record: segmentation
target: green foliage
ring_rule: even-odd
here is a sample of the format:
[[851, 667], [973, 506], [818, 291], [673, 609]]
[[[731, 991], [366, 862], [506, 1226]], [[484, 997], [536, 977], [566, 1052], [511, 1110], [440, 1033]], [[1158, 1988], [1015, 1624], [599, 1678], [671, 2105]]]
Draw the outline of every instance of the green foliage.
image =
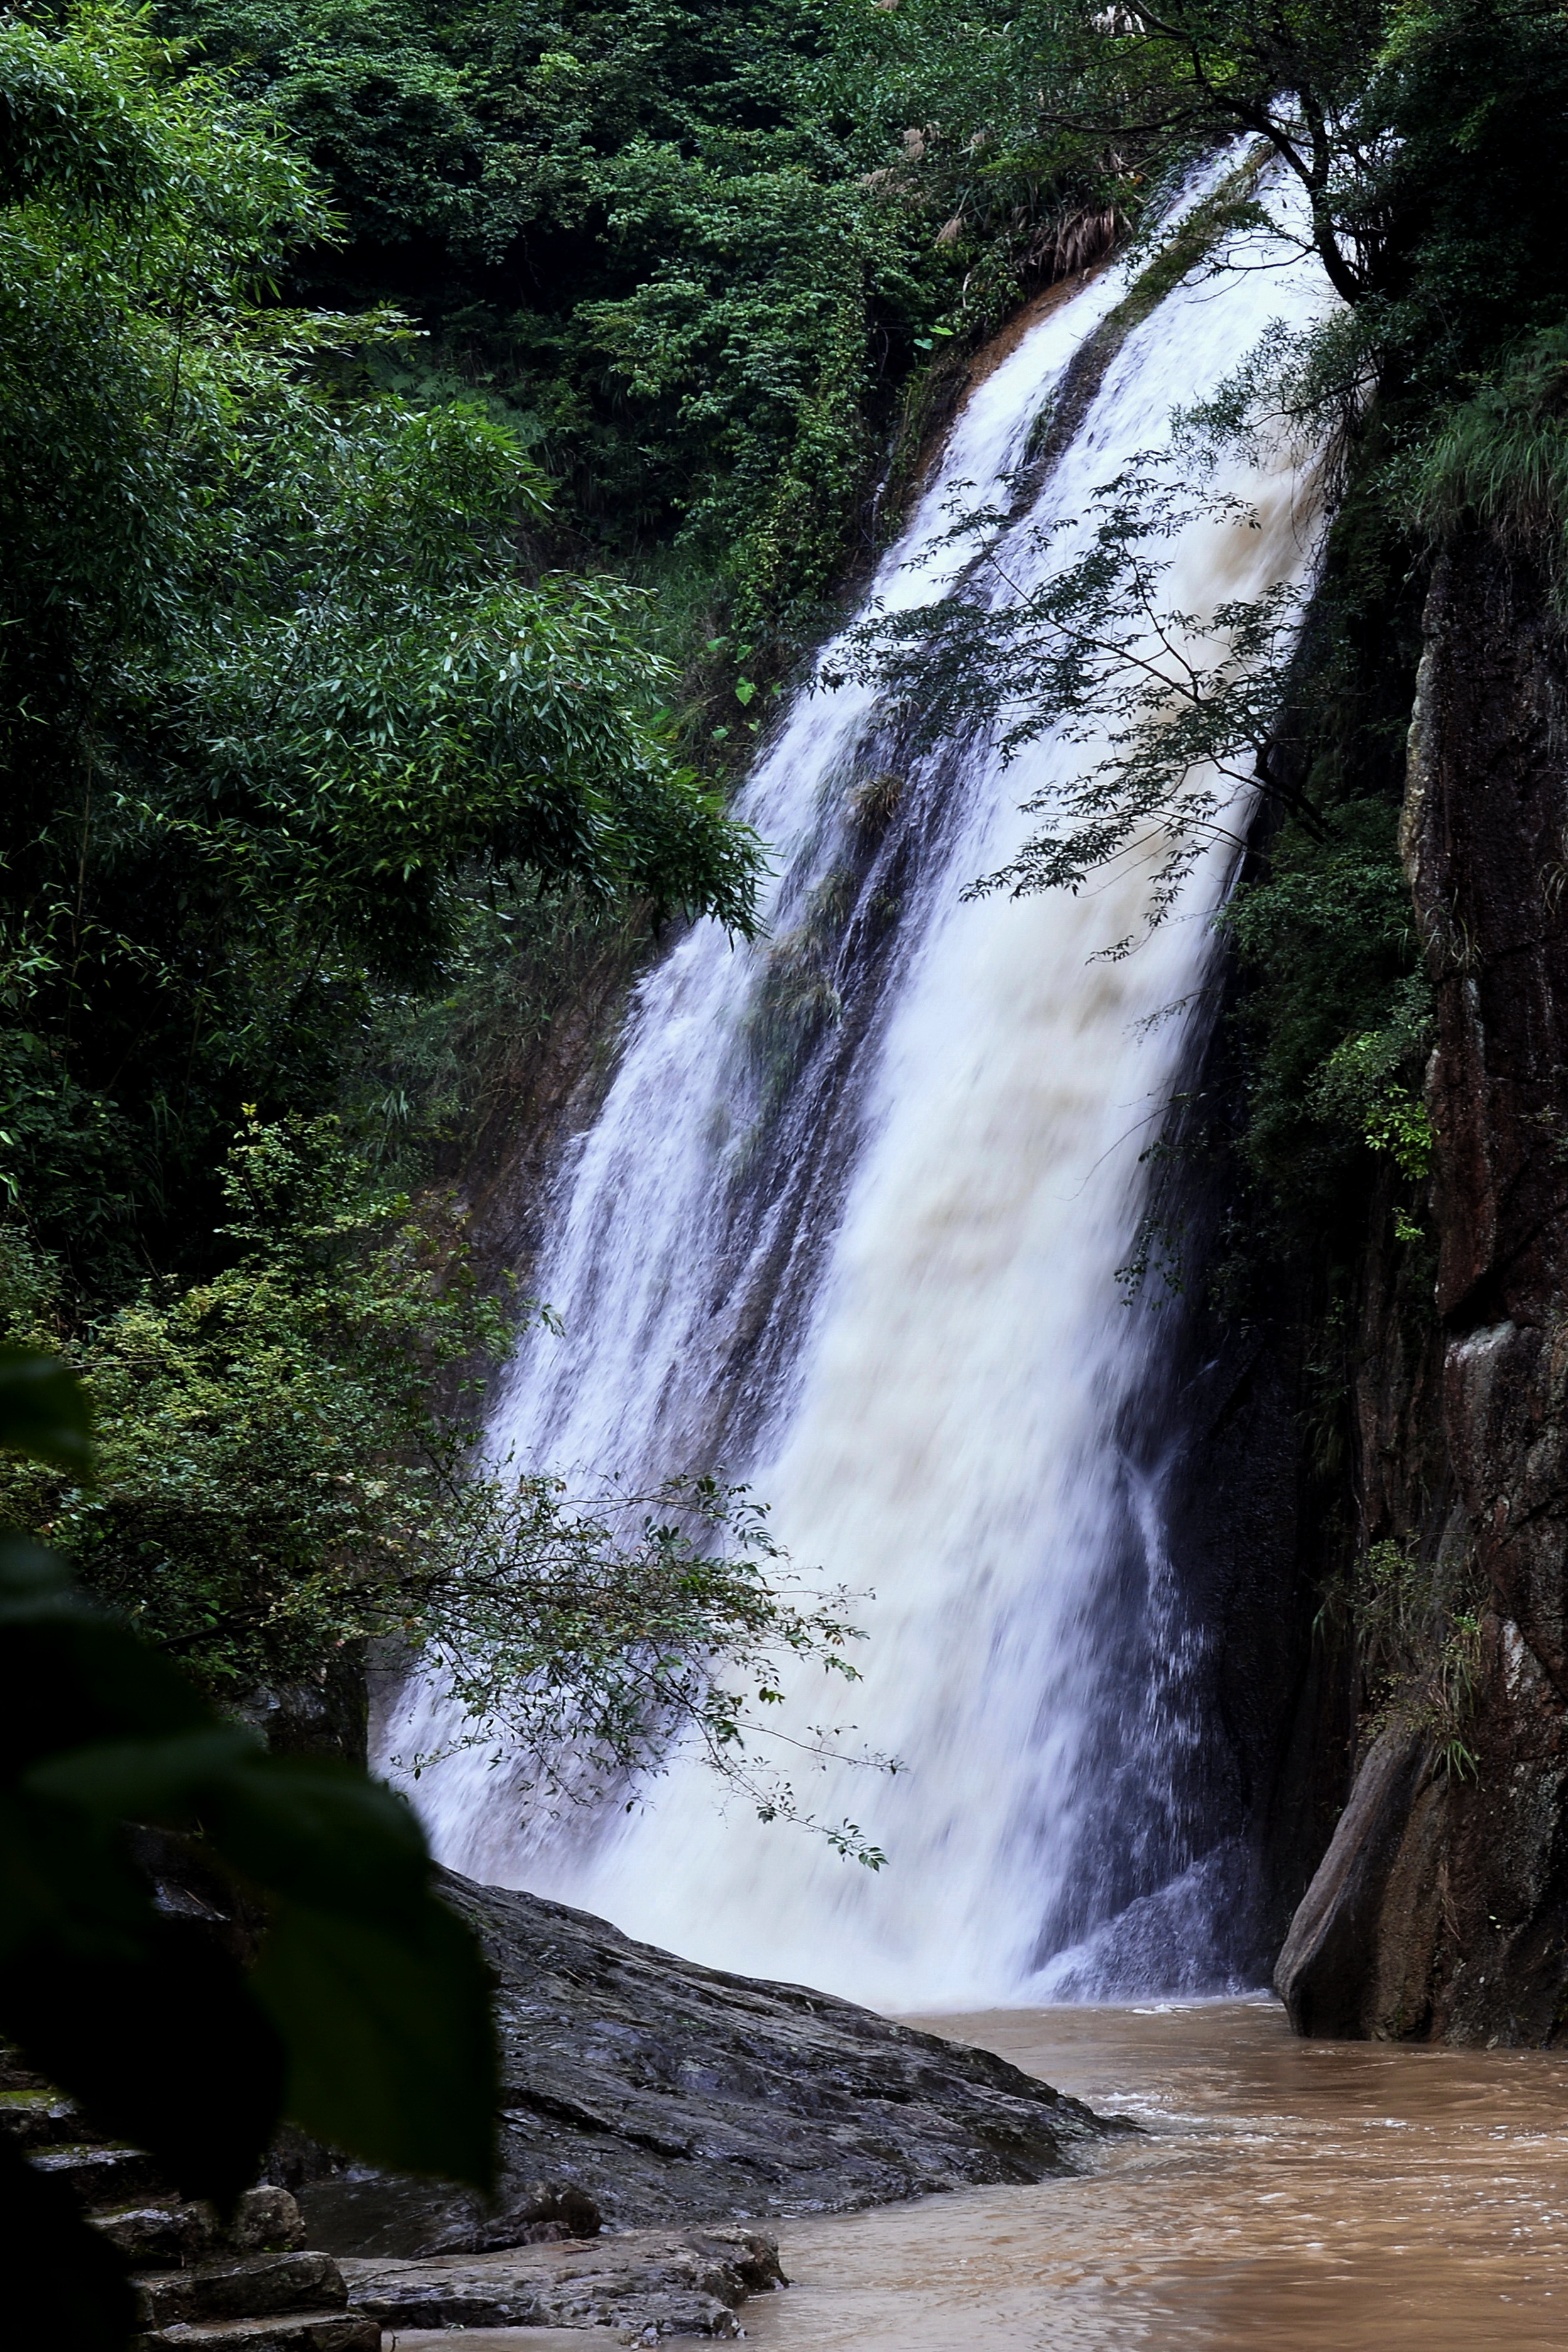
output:
[[727, 581], [748, 634], [821, 597], [868, 456], [860, 409], [870, 384], [869, 335], [890, 311], [907, 335], [931, 306], [907, 213], [858, 184], [841, 141], [815, 115], [805, 78], [826, 26], [818, 6], [575, 8], [502, 20], [477, 7], [445, 16], [413, 5], [316, 5], [287, 12], [203, 1], [166, 16], [240, 69], [305, 139], [346, 213], [353, 244], [330, 281], [417, 294], [459, 365], [532, 418], [578, 515], [623, 562], [647, 533], [695, 537]]
[[[781, 1654], [816, 1658], [826, 1672], [853, 1682], [845, 1596], [804, 1589], [743, 1492], [711, 1479], [675, 1480], [648, 1496], [574, 1496], [549, 1475], [486, 1470], [459, 1376], [511, 1347], [516, 1319], [478, 1289], [461, 1230], [441, 1209], [376, 1187], [332, 1120], [250, 1123], [232, 1154], [226, 1181], [233, 1263], [195, 1286], [158, 1286], [93, 1327], [73, 1347], [99, 1438], [95, 1481], [18, 1463], [0, 1475], [0, 1514], [15, 1527], [41, 1524], [92, 1591], [211, 1694], [233, 1706], [310, 1676], [346, 1645], [391, 1635], [407, 1651], [426, 1653], [470, 1718], [458, 1744], [501, 1742], [548, 1789], [584, 1794], [659, 1765], [680, 1739], [697, 1738], [725, 1781], [769, 1813], [820, 1829], [840, 1851], [879, 1861], [855, 1824], [819, 1824], [784, 1776], [758, 1758]], [[839, 1731], [824, 1727], [812, 1755], [838, 1754]]]
[[[805, 1590], [746, 1491], [710, 1476], [671, 1479], [648, 1495], [612, 1490], [574, 1497], [561, 1480], [533, 1474], [474, 1479], [464, 1487], [442, 1529], [442, 1554], [428, 1563], [420, 1591], [409, 1591], [406, 1629], [465, 1714], [465, 1729], [440, 1749], [397, 1759], [416, 1775], [456, 1748], [486, 1748], [549, 1799], [581, 1803], [663, 1768], [678, 1743], [694, 1742], [727, 1791], [743, 1798], [764, 1821], [785, 1820], [819, 1832], [837, 1852], [875, 1870], [886, 1859], [855, 1822], [820, 1822], [799, 1795], [790, 1771], [770, 1761], [783, 1736], [770, 1727], [780, 1659], [813, 1660], [842, 1684], [859, 1680], [847, 1648], [864, 1636], [843, 1614], [849, 1596]], [[822, 1726], [787, 1742], [795, 1769], [821, 1769], [844, 1757], [876, 1769], [897, 1770], [894, 1759], [843, 1748], [847, 1726]]]
[[97, 1483], [86, 1487], [18, 1469], [5, 1481], [5, 1508], [15, 1525], [41, 1521], [93, 1589], [216, 1693], [236, 1695], [309, 1673], [323, 1655], [370, 1630], [398, 1561], [419, 1549], [472, 1435], [461, 1423], [432, 1412], [430, 1382], [446, 1367], [505, 1348], [510, 1327], [499, 1304], [480, 1297], [458, 1230], [435, 1203], [416, 1218], [406, 1197], [374, 1190], [333, 1120], [251, 1123], [231, 1156], [225, 1185], [234, 1259], [209, 1281], [185, 1289], [161, 1284], [91, 1328], [71, 1349], [93, 1402], [100, 1465]]
[[1357, 1640], [1366, 1707], [1363, 1737], [1370, 1738], [1394, 1721], [1429, 1735], [1441, 1768], [1458, 1780], [1475, 1776], [1479, 1767], [1468, 1741], [1475, 1691], [1480, 1671], [1481, 1622], [1475, 1606], [1455, 1605], [1469, 1596], [1442, 1591], [1444, 1579], [1411, 1547], [1386, 1537], [1368, 1546], [1358, 1559], [1349, 1595], [1349, 1612]]
[[737, 635], [766, 643], [810, 635], [855, 531], [856, 509], [902, 384], [941, 343], [997, 325], [1023, 289], [1098, 256], [1141, 198], [1136, 170], [1082, 139], [1040, 129], [1041, 95], [1065, 54], [1059, 9], [986, 1], [960, 17], [921, 0], [889, 10], [842, 0], [721, 0], [714, 6], [635, 0], [615, 9], [567, 0], [499, 15], [470, 1], [441, 11], [416, 0], [314, 0], [285, 12], [268, 0], [169, 0], [163, 19], [268, 96], [308, 144], [350, 226], [347, 255], [309, 264], [309, 283], [337, 299], [370, 289], [416, 302], [450, 366], [529, 418], [577, 527], [629, 568], [677, 537], [703, 562]]
[[[491, 1147], [504, 1147], [533, 1116], [539, 1087], [549, 1089], [558, 1066], [577, 1067], [573, 1041], [596, 1030], [648, 948], [652, 928], [646, 906], [578, 891], [493, 890], [479, 884], [453, 908], [453, 933], [439, 987], [378, 991], [370, 1019], [345, 1056], [342, 1081], [345, 1120], [380, 1176], [392, 1185], [425, 1186], [448, 1169], [469, 1181]], [[612, 1039], [604, 1034], [594, 1040], [596, 1061], [609, 1054]], [[564, 1054], [558, 1032], [563, 1024], [570, 1032]]]
[[1498, 376], [1479, 383], [1473, 397], [1450, 410], [1415, 463], [1409, 500], [1415, 520], [1439, 535], [1468, 519], [1488, 526], [1507, 539], [1534, 545], [1542, 551], [1549, 569], [1561, 585], [1568, 558], [1568, 324], [1545, 330], [1512, 354]]
[[1270, 874], [1241, 893], [1223, 918], [1256, 982], [1247, 1021], [1265, 1044], [1253, 1078], [1252, 1149], [1259, 1171], [1279, 1179], [1303, 1171], [1302, 1159], [1340, 1151], [1347, 1141], [1371, 1141], [1370, 1129], [1383, 1129], [1391, 1090], [1408, 1098], [1408, 1080], [1424, 1055], [1429, 995], [1425, 978], [1412, 973], [1417, 948], [1408, 889], [1392, 845], [1392, 813], [1381, 800], [1352, 801], [1329, 814], [1321, 840], [1289, 830], [1275, 840]]
[[[1430, 473], [1420, 450], [1436, 418], [1500, 364], [1512, 377], [1503, 405], [1537, 413], [1552, 369], [1552, 336], [1568, 313], [1568, 272], [1552, 193], [1568, 163], [1568, 67], [1557, 10], [1536, 0], [1351, 0], [1352, 5], [1301, 14], [1293, 71], [1277, 75], [1278, 100], [1253, 126], [1298, 170], [1307, 147], [1322, 158], [1318, 187], [1306, 171], [1324, 268], [1350, 307], [1298, 339], [1276, 331], [1237, 381], [1273, 419], [1282, 411], [1313, 439], [1331, 427], [1364, 486], [1372, 450], [1386, 504], [1408, 498], [1411, 472], [1424, 484], [1418, 501], [1440, 515], [1470, 467], [1479, 483], [1501, 457], [1485, 400]], [[1228, 16], [1281, 28], [1291, 13], [1206, 5], [1171, 17], [1173, 28]], [[1206, 99], [1217, 124], [1230, 101], [1215, 88]], [[1544, 334], [1536, 362], [1514, 357]], [[1370, 418], [1373, 429], [1358, 462], [1352, 453]], [[1491, 449], [1466, 446], [1477, 429]], [[1196, 83], [1217, 79], [1194, 62]]]
[[1389, 1154], [1402, 1176], [1414, 1182], [1423, 1181], [1429, 1171], [1434, 1136], [1429, 1113], [1404, 1079], [1427, 1046], [1432, 990], [1424, 972], [1416, 972], [1401, 983], [1384, 1027], [1348, 1037], [1331, 1054], [1317, 1089], [1317, 1107], [1325, 1119], [1360, 1131], [1370, 1150]]
[[1385, 17], [1385, 38], [1361, 110], [1361, 140], [1381, 132], [1384, 143], [1373, 187], [1389, 225], [1383, 279], [1396, 362], [1424, 398], [1453, 394], [1469, 372], [1489, 367], [1525, 338], [1568, 317], [1568, 259], [1559, 230], [1558, 188], [1568, 163], [1568, 65], [1560, 12], [1542, 0], [1412, 0]]
[[[1251, 600], [1226, 600], [1204, 617], [1163, 605], [1160, 587], [1170, 562], [1159, 550], [1198, 519], [1246, 524], [1250, 513], [1239, 501], [1198, 493], [1177, 497], [1148, 452], [1093, 498], [1099, 516], [1086, 553], [1041, 577], [1038, 584], [995, 604], [964, 591], [908, 614], [873, 618], [850, 635], [849, 672], [881, 683], [920, 748], [1004, 721], [998, 740], [1005, 759], [1054, 727], [1068, 740], [1104, 747], [1106, 756], [1023, 805], [1028, 814], [1049, 810], [1052, 822], [1004, 869], [974, 884], [976, 891], [1078, 889], [1089, 873], [1142, 842], [1156, 841], [1148, 921], [1163, 920], [1196, 862], [1216, 838], [1233, 840], [1229, 814], [1238, 793], [1258, 778], [1266, 795], [1319, 822], [1289, 776], [1277, 776], [1271, 756], [1282, 710], [1300, 598], [1286, 585]], [[1000, 530], [1002, 517], [969, 515], [957, 528]], [[1001, 561], [987, 547], [974, 569], [1001, 572]], [[1037, 548], [1056, 536], [1056, 526], [1035, 534]], [[1121, 956], [1132, 943], [1124, 939], [1104, 951]]]
[[[490, 1721], [522, 1647], [557, 1736], [567, 1691], [584, 1774], [648, 1763], [689, 1729], [739, 1778], [744, 1691], [759, 1707], [780, 1646], [843, 1669], [850, 1629], [826, 1606], [799, 1605], [727, 1489], [669, 1496], [648, 1530], [590, 1515], [550, 1483], [479, 1475], [462, 1381], [512, 1344], [515, 1323], [479, 1291], [460, 1229], [437, 1198], [414, 1207], [366, 1159], [415, 1166], [473, 1056], [430, 1033], [461, 999], [482, 1028], [517, 1009], [509, 941], [622, 930], [680, 911], [750, 928], [760, 851], [678, 756], [650, 597], [622, 582], [541, 569], [552, 518], [510, 404], [367, 388], [403, 362], [408, 332], [399, 319], [282, 308], [270, 287], [307, 243], [319, 261], [333, 228], [254, 60], [226, 78], [194, 67], [112, 7], [0, 28], [0, 95], [18, 132], [0, 231], [3, 623], [0, 716], [14, 792], [0, 836], [6, 866], [4, 1302], [9, 1327], [70, 1357], [94, 1402], [100, 1475], [16, 1463], [0, 1481], [8, 1522], [47, 1527], [96, 1595], [228, 1706], [311, 1677], [374, 1634], [432, 1644]], [[732, 365], [734, 399], [795, 417], [832, 340], [803, 258], [799, 301], [762, 356], [747, 351], [779, 292], [767, 258], [787, 229], [837, 286], [855, 221], [816, 205], [810, 174], [752, 157], [724, 201], [752, 245], [751, 294], [711, 285], [689, 347], [643, 345], [636, 301], [597, 322], [693, 446], [681, 405]], [[465, 235], [463, 79], [411, 54], [392, 12], [318, 26], [283, 98], [347, 147], [363, 132], [374, 151], [350, 192], [389, 226], [402, 200], [443, 205], [444, 234]], [[629, 235], [664, 238], [707, 164], [649, 138], [617, 162]], [[279, 1916], [258, 1982], [291, 2018], [327, 1961], [308, 1897]], [[368, 2019], [375, 1984], [410, 2015], [419, 1990], [373, 1921], [331, 1960]], [[297, 2110], [320, 2120], [358, 2064], [345, 2029], [341, 2066], [322, 2046], [295, 2084]], [[847, 411], [838, 378], [800, 484], [820, 488]], [[772, 1811], [801, 1811], [775, 1774], [745, 1784]], [[787, 455], [793, 430], [758, 425], [759, 446]], [[707, 1556], [692, 1534], [707, 1524], [739, 1546]], [[829, 1834], [875, 1860], [853, 1826]]]
[[[368, 2161], [438, 2171], [484, 2189], [491, 2180], [496, 2079], [488, 1975], [471, 1933], [435, 1898], [423, 1837], [405, 1803], [347, 1766], [268, 1756], [253, 1734], [219, 1719], [173, 1665], [82, 1597], [51, 1554], [16, 1538], [0, 1544], [0, 1658], [9, 1696], [0, 1767], [0, 2030], [104, 2126], [148, 2150], [184, 2193], [230, 2201], [253, 2176], [282, 2116]], [[28, 2258], [76, 2284], [64, 2317], [73, 2352], [108, 2352], [128, 2341], [133, 2312], [104, 2247], [66, 2195], [6, 2150], [5, 2195], [32, 2232]], [[230, 1887], [258, 1946], [252, 1967], [206, 1929], [161, 1912], [127, 1834], [130, 1822], [172, 1832]], [[86, 1406], [56, 1366], [12, 1352], [0, 1366], [0, 1444], [58, 1458], [79, 1450]]]
[[[671, 751], [661, 702], [668, 675], [643, 642], [642, 599], [621, 584], [539, 574], [524, 556], [545, 511], [540, 477], [506, 427], [472, 404], [416, 405], [353, 389], [353, 352], [397, 347], [397, 321], [282, 310], [263, 297], [292, 245], [324, 236], [331, 224], [277, 120], [206, 76], [180, 73], [138, 25], [111, 9], [75, 16], [53, 35], [16, 20], [0, 29], [0, 93], [27, 133], [0, 227], [0, 749], [11, 783], [0, 835], [8, 881], [0, 983], [8, 1025], [0, 1064], [7, 1188], [45, 1239], [100, 1279], [125, 1277], [135, 1253], [211, 1213], [208, 1173], [247, 1097], [276, 1110], [330, 1100], [343, 1041], [377, 982], [423, 983], [439, 972], [459, 898], [476, 872], [541, 878], [750, 924], [756, 849]], [[116, 109], [113, 184], [79, 164], [109, 92]]]
[[822, 185], [805, 169], [736, 168], [650, 146], [630, 148], [601, 184], [612, 235], [630, 228], [659, 257], [634, 292], [578, 309], [577, 328], [658, 437], [660, 471], [692, 474], [702, 487], [683, 507], [681, 529], [723, 550], [736, 630], [755, 635], [788, 617], [793, 604], [813, 611], [825, 597], [840, 557], [842, 520], [863, 479], [870, 453], [865, 425], [868, 289], [919, 313], [921, 288], [899, 270], [881, 212], [858, 186]]

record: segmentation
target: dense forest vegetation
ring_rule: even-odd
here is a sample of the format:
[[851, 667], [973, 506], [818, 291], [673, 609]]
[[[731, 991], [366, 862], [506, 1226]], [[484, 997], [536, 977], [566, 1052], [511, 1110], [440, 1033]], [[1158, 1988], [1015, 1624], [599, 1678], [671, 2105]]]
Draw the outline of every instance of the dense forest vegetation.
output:
[[[1269, 416], [1332, 448], [1338, 515], [1310, 625], [1253, 730], [1273, 763], [1268, 854], [1229, 916], [1247, 985], [1237, 1020], [1252, 1247], [1350, 1249], [1381, 1156], [1399, 1171], [1402, 1230], [1420, 1248], [1422, 989], [1393, 836], [1424, 583], [1443, 534], [1481, 511], [1560, 554], [1568, 257], [1559, 229], [1568, 55], [1561, 11], [1533, 0], [1184, 0], [1173, 10], [909, 0], [634, 0], [616, 9], [496, 0], [170, 0], [153, 9], [23, 7], [0, 21], [0, 739], [4, 741], [0, 1296], [13, 1334], [68, 1354], [90, 1381], [104, 1452], [100, 1488], [37, 1465], [8, 1479], [12, 1516], [49, 1525], [93, 1585], [231, 1701], [378, 1631], [428, 1629], [460, 1563], [479, 1600], [449, 1639], [481, 1718], [522, 1675], [589, 1691], [611, 1764], [716, 1702], [679, 1663], [650, 1688], [629, 1661], [651, 1624], [665, 1659], [725, 1657], [765, 1687], [765, 1653], [781, 1639], [847, 1664], [840, 1603], [791, 1596], [764, 1543], [703, 1549], [746, 1505], [714, 1486], [584, 1538], [551, 1486], [476, 1487], [463, 1376], [500, 1349], [516, 1307], [481, 1275], [439, 1182], [499, 1034], [558, 1005], [584, 944], [614, 936], [627, 965], [666, 922], [707, 915], [747, 934], [765, 850], [724, 814], [727, 788], [796, 662], [888, 531], [973, 350], [1033, 292], [1140, 237], [1159, 273], [1159, 213], [1184, 170], [1229, 139], [1261, 147], [1300, 186], [1339, 311], [1306, 343], [1267, 345], [1198, 434], [1246, 434]], [[1037, 637], [975, 649], [952, 706], [977, 716], [1049, 671]], [[1072, 884], [1058, 844], [1009, 885]], [[734, 1744], [727, 1700], [705, 1722], [718, 1751]], [[1258, 201], [1243, 173], [1226, 219]]]

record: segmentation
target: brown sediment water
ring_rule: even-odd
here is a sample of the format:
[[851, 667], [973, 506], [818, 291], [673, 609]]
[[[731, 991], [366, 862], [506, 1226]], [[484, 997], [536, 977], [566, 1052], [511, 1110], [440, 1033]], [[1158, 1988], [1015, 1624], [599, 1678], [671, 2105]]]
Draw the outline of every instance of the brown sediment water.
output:
[[579, 2329], [522, 2327], [416, 2329], [387, 2330], [383, 2336], [383, 2352], [608, 2352], [611, 2347], [617, 2352], [629, 2341], [627, 2329], [600, 2327]]
[[1274, 2001], [1258, 2000], [1022, 2011], [914, 2021], [990, 2049], [1102, 2109], [1135, 2116], [1144, 2133], [1107, 2146], [1089, 2176], [1026, 2188], [967, 2190], [859, 2214], [785, 2224], [781, 2246], [792, 2289], [746, 2305], [747, 2338], [784, 2352], [1563, 2352], [1568, 2346], [1568, 2054], [1297, 2040]]

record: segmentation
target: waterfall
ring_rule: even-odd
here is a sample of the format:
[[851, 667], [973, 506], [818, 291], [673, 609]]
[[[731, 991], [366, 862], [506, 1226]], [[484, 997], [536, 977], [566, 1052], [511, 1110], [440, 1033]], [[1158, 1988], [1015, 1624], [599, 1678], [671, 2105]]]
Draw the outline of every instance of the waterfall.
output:
[[[774, 856], [766, 940], [735, 947], [710, 922], [689, 930], [637, 991], [604, 1109], [564, 1158], [535, 1286], [563, 1327], [527, 1336], [495, 1410], [493, 1442], [526, 1464], [641, 1478], [721, 1462], [772, 1505], [774, 1530], [799, 1563], [860, 1592], [864, 1682], [838, 1707], [906, 1769], [890, 1780], [843, 1765], [808, 1792], [824, 1818], [861, 1821], [889, 1857], [874, 1874], [799, 1832], [720, 1809], [699, 1761], [680, 1756], [629, 1813], [617, 1805], [563, 1832], [477, 1753], [451, 1755], [414, 1789], [442, 1859], [468, 1874], [558, 1896], [709, 1964], [811, 1982], [890, 2008], [1224, 1988], [1235, 1979], [1226, 1922], [1245, 1902], [1247, 1862], [1213, 1789], [1204, 1662], [1215, 1634], [1185, 1606], [1163, 1542], [1157, 1445], [1123, 1442], [1162, 1326], [1122, 1304], [1114, 1272], [1129, 1255], [1146, 1182], [1141, 1160], [1190, 1046], [1187, 1016], [1154, 1017], [1201, 992], [1231, 864], [1216, 847], [1170, 919], [1124, 961], [1094, 958], [1142, 920], [1147, 868], [1122, 859], [1076, 896], [966, 898], [1033, 829], [1018, 807], [1094, 751], [1050, 735], [1007, 765], [977, 740], [910, 761], [869, 686], [820, 681], [792, 701], [740, 803]], [[1109, 268], [1047, 310], [968, 398], [920, 505], [872, 583], [870, 603], [895, 611], [942, 593], [981, 543], [952, 535], [955, 512], [1012, 507], [992, 529], [1005, 576], [1025, 584], [1084, 547], [1096, 491], [1247, 357], [1270, 320], [1307, 321], [1324, 299], [1301, 245], [1252, 229], [1122, 332], [1133, 266]], [[1307, 572], [1316, 524], [1310, 487], [1279, 453], [1221, 469], [1258, 520], [1194, 520], [1173, 544], [1170, 603], [1194, 614]], [[384, 1756], [429, 1744], [442, 1696], [416, 1682], [381, 1734]], [[825, 1704], [817, 1669], [789, 1692], [785, 1729], [818, 1721]]]

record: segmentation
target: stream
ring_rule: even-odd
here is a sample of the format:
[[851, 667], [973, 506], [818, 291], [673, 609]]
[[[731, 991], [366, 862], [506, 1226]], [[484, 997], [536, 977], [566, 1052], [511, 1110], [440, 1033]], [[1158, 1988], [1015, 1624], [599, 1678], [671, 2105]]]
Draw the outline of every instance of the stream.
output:
[[[740, 2315], [748, 2342], [789, 2352], [1556, 2352], [1568, 2338], [1568, 2053], [1297, 2039], [1271, 1996], [1230, 2000], [1013, 2009], [909, 2021], [994, 2052], [1107, 2112], [1134, 2118], [1142, 2131], [1106, 2145], [1088, 2175], [1031, 2186], [966, 2189], [858, 2212], [783, 2222], [778, 2235], [789, 2291], [748, 2300]], [[617, 2331], [527, 2329], [389, 2336], [387, 2352], [592, 2352], [626, 2340]]]
[[792, 2291], [746, 2305], [747, 2339], [805, 2352], [1123, 2352], [1123, 2347], [1271, 2347], [1271, 2352], [1544, 2352], [1568, 2338], [1568, 2059], [1555, 2053], [1298, 2041], [1271, 1998], [1242, 2000], [1021, 2010], [911, 2021], [990, 2049], [1101, 2108], [1137, 2118], [1145, 2134], [1111, 2146], [1090, 2176], [1032, 2187], [984, 2189], [784, 2226], [781, 2248]]

